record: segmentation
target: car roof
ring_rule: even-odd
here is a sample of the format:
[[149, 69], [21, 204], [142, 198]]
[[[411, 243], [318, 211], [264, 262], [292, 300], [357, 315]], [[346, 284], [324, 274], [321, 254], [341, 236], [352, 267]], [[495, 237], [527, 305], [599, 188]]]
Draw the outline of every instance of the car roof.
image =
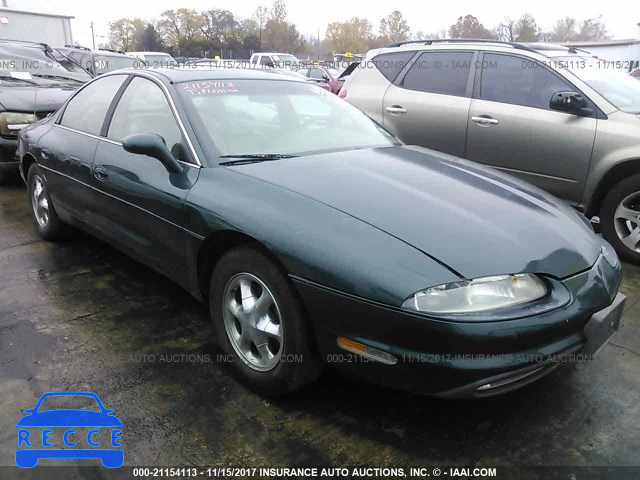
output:
[[[173, 83], [178, 83], [192, 81], [217, 80], [280, 80], [297, 82], [300, 80], [270, 69], [235, 69], [231, 68], [211, 69], [182, 69], [160, 68], [158, 69], [145, 69], [144, 72], [159, 78], [163, 78]], [[130, 69], [125, 69], [112, 72], [132, 73]]]
[[388, 53], [396, 51], [405, 50], [457, 49], [467, 47], [480, 48], [484, 50], [507, 51], [542, 55], [546, 57], [565, 56], [576, 54], [589, 54], [589, 52], [571, 46], [539, 42], [512, 42], [502, 41], [495, 39], [457, 39], [450, 39], [416, 40], [395, 43], [375, 51], [381, 53]]

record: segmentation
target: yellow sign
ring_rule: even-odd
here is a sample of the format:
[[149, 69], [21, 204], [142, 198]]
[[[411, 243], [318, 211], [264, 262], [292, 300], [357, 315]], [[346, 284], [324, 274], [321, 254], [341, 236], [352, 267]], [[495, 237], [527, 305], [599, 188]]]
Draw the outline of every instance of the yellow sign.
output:
[[351, 58], [352, 57], [352, 53], [350, 52], [346, 52], [345, 56], [348, 58]]
[[219, 55], [215, 55], [215, 60], [220, 60], [220, 56]]

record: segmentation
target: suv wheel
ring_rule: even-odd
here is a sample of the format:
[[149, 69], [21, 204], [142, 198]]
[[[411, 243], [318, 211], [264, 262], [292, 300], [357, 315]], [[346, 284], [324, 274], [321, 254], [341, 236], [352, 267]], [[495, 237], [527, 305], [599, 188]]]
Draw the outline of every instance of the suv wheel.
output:
[[293, 391], [312, 381], [319, 372], [319, 363], [314, 351], [304, 312], [289, 279], [269, 257], [258, 248], [243, 246], [230, 251], [220, 259], [212, 275], [210, 291], [210, 312], [217, 342], [225, 353], [232, 356], [231, 369], [248, 386], [262, 394], [279, 395]]
[[640, 264], [640, 175], [635, 175], [616, 184], [606, 195], [601, 208], [601, 230], [605, 239], [614, 246], [620, 257], [629, 262]]

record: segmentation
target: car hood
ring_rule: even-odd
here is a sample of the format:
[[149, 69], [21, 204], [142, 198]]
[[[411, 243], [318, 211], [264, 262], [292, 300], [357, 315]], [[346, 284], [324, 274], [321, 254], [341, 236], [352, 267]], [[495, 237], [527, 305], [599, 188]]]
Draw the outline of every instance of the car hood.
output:
[[539, 189], [488, 167], [419, 147], [398, 146], [313, 155], [275, 161], [227, 167], [235, 171], [298, 193], [346, 213], [391, 235], [445, 264], [455, 273], [466, 278], [475, 278], [490, 275], [526, 272], [539, 273], [562, 278], [593, 266], [601, 251], [601, 244], [598, 238], [571, 207]]
[[115, 416], [106, 414], [101, 412], [84, 410], [67, 410], [61, 409], [30, 414], [23, 416], [16, 424], [17, 427], [122, 427], [122, 422]]
[[57, 110], [78, 88], [69, 86], [51, 86], [44, 87], [28, 86], [22, 87], [12, 86], [0, 88], [0, 106], [4, 111], [39, 112], [47, 112]]

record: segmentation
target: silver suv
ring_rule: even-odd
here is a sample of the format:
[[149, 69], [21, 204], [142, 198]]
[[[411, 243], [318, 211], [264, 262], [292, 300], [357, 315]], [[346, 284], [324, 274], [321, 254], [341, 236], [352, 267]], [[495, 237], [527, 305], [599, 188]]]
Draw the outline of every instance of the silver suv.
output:
[[409, 144], [419, 145], [486, 164], [505, 171], [540, 187], [571, 203], [589, 218], [599, 216], [603, 235], [625, 260], [640, 263], [640, 82], [623, 72], [614, 69], [615, 65], [573, 48], [547, 44], [525, 44], [491, 41], [461, 40], [427, 40], [402, 43], [371, 51], [347, 79], [340, 95]]

